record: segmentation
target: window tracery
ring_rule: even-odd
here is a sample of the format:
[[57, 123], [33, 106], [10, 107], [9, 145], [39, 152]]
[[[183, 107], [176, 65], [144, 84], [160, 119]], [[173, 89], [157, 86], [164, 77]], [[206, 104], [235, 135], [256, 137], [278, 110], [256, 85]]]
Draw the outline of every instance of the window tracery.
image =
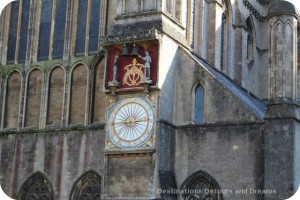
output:
[[19, 197], [19, 200], [53, 200], [53, 190], [51, 185], [48, 180], [44, 177], [44, 175], [38, 172], [37, 173], [31, 176], [24, 184], [21, 189]]
[[76, 181], [75, 185], [72, 190], [71, 197], [70, 199], [87, 200], [100, 200], [101, 198], [101, 178], [96, 172], [90, 171], [83, 175]]
[[214, 192], [216, 191], [220, 191], [220, 187], [219, 187], [217, 182], [207, 173], [203, 171], [199, 171], [193, 174], [188, 178], [185, 180], [181, 187], [181, 191], [188, 191], [181, 194], [181, 199], [186, 200], [222, 200], [222, 194], [219, 192]]

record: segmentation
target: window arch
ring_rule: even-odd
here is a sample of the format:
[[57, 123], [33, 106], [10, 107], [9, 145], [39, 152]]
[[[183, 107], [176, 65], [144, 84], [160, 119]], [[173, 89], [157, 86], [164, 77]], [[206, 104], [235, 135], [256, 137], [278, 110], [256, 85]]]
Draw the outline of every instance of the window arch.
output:
[[195, 110], [194, 123], [197, 124], [202, 124], [204, 121], [204, 89], [201, 84], [196, 87], [195, 94]]
[[218, 192], [212, 192], [215, 191], [220, 191], [220, 188], [218, 184], [215, 179], [206, 172], [201, 170], [196, 172], [189, 177], [185, 180], [181, 187], [181, 191], [193, 191], [193, 193], [183, 193], [181, 194], [181, 198], [185, 200], [222, 200], [222, 194]]
[[81, 176], [75, 183], [72, 189], [70, 197], [71, 200], [75, 199], [82, 200], [80, 199], [89, 200], [96, 200], [101, 199], [101, 177], [95, 172], [91, 170]]
[[21, 188], [18, 200], [53, 200], [54, 198], [54, 194], [53, 189], [51, 184], [45, 176], [45, 175], [40, 172], [36, 172], [36, 173], [31, 176], [31, 177], [27, 179]]
[[217, 20], [220, 25], [220, 29], [218, 33], [219, 38], [218, 41], [220, 43], [218, 51], [220, 52], [220, 54], [217, 59], [219, 60], [219, 69], [223, 71], [227, 71], [228, 69], [229, 56], [232, 56], [228, 50], [232, 44], [231, 45], [230, 39], [231, 35], [230, 33], [232, 30], [231, 26], [232, 24], [232, 10], [230, 2], [226, 0], [222, 0], [222, 2], [219, 19], [217, 19]]
[[225, 38], [226, 32], [225, 28], [226, 30], [226, 26], [227, 20], [226, 12], [227, 11], [223, 12], [222, 16], [221, 27], [221, 46], [220, 67], [222, 71], [224, 68], [224, 62], [225, 46], [225, 41], [226, 43]]

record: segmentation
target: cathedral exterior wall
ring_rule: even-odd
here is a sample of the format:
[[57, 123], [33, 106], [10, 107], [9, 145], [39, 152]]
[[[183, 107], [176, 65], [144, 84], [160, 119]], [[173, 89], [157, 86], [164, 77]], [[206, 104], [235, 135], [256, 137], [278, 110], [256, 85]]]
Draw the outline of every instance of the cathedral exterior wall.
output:
[[104, 173], [105, 167], [103, 147], [104, 147], [104, 137], [98, 137], [105, 134], [103, 127], [95, 129], [61, 130], [51, 130], [44, 132], [31, 132], [20, 134], [1, 135], [1, 172], [6, 172], [1, 177], [2, 189], [11, 197], [16, 199], [22, 185], [32, 174], [38, 171], [44, 173], [51, 183], [55, 192], [54, 199], [69, 199], [73, 185], [80, 176], [88, 170], [96, 171], [102, 178]]
[[246, 194], [239, 193], [237, 192], [248, 188], [248, 190], [262, 188], [263, 182], [263, 165], [264, 167], [263, 154], [264, 150], [262, 142], [263, 142], [263, 124], [249, 123], [250, 124], [215, 125], [200, 127], [195, 126], [179, 128], [176, 133], [175, 168], [178, 186], [179, 188], [186, 178], [199, 170], [203, 170], [212, 175], [217, 181], [222, 189], [224, 189], [223, 199], [257, 199], [260, 195], [248, 193]]
[[[82, 199], [191, 199], [190, 194], [175, 193], [183, 189], [198, 191], [211, 188], [210, 193], [202, 194], [201, 199], [227, 200], [232, 199], [241, 200], [252, 199], [277, 200], [291, 196], [299, 183], [299, 107], [296, 103], [296, 94], [299, 83], [299, 72], [296, 67], [297, 59], [296, 31], [298, 15], [293, 6], [284, 1], [216, 0], [23, 0], [14, 2], [5, 9], [0, 21], [0, 172], [0, 183], [8, 195], [19, 200], [42, 197], [53, 200]], [[261, 194], [264, 188], [270, 194]]]

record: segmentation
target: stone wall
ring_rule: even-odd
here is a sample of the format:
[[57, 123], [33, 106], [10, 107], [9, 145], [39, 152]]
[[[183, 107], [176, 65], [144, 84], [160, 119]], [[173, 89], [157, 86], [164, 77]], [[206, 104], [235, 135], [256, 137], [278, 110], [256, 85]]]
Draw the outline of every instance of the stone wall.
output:
[[[78, 58], [69, 69], [64, 67], [59, 63], [54, 63], [50, 61], [37, 63], [34, 67], [26, 73], [20, 73], [19, 69], [13, 66], [8, 66], [1, 68], [5, 73], [1, 91], [2, 97], [2, 104], [1, 111], [2, 115], [1, 130], [8, 131], [30, 129], [43, 129], [46, 127], [65, 127], [70, 125], [75, 126], [87, 126], [97, 122], [103, 123], [105, 119], [105, 96], [103, 84], [104, 82], [104, 59], [98, 63], [97, 59], [93, 56], [84, 58]], [[95, 64], [90, 63], [95, 59]]]
[[[257, 199], [262, 196], [258, 194], [251, 194], [249, 189], [263, 189], [263, 179], [264, 173], [263, 169], [264, 163], [263, 152], [264, 154], [263, 143], [263, 124], [250, 123], [246, 124], [218, 125], [218, 124], [203, 126], [180, 127], [176, 132], [175, 168], [177, 184], [179, 188], [186, 179], [194, 173], [200, 170], [204, 171], [211, 175], [218, 183], [223, 193], [224, 199], [242, 200]], [[244, 194], [237, 192], [248, 189], [248, 193]]]
[[22, 185], [30, 176], [36, 172], [41, 172], [46, 176], [52, 185], [54, 192], [54, 199], [69, 199], [72, 188], [78, 178], [86, 172], [92, 170], [99, 174], [103, 178], [105, 166], [104, 153], [103, 154], [104, 144], [104, 137], [105, 133], [103, 126], [96, 129], [66, 130], [52, 130], [40, 132], [30, 132], [19, 134], [0, 134], [0, 180], [2, 187], [6, 194], [15, 199], [17, 198]]

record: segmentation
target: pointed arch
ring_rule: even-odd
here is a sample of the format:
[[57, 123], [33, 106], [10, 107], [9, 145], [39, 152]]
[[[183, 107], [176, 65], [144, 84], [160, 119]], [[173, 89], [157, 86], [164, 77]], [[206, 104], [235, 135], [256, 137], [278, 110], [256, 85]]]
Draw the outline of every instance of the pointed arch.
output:
[[205, 91], [203, 86], [204, 85], [200, 83], [196, 83], [193, 88], [192, 91], [192, 108], [191, 110], [193, 111], [192, 114], [193, 123], [196, 124], [203, 124], [204, 122], [204, 115], [205, 111], [204, 104], [204, 99]]
[[41, 71], [38, 67], [33, 67], [28, 73], [27, 77], [26, 78], [25, 105], [24, 114], [25, 117], [24, 122], [24, 127], [39, 127], [40, 117], [40, 111], [42, 103], [42, 93], [43, 75]]
[[106, 52], [104, 51], [100, 51], [93, 62], [92, 66], [93, 74], [92, 96], [91, 111], [91, 122], [93, 123], [102, 122], [106, 119], [104, 119], [105, 107], [105, 95], [103, 91], [104, 91], [105, 66], [106, 60]]
[[89, 69], [85, 63], [83, 62], [77, 62], [72, 68], [70, 72], [69, 83], [70, 83], [69, 92], [69, 103], [68, 120], [69, 124], [76, 125], [86, 125], [87, 109], [88, 96], [89, 92], [88, 90], [89, 74]]
[[13, 128], [17, 129], [19, 126], [19, 122], [21, 103], [21, 98], [22, 86], [23, 78], [22, 73], [17, 69], [13, 69], [8, 75], [5, 82], [5, 91], [3, 97], [3, 115], [3, 120], [2, 124], [3, 128]]
[[219, 56], [220, 62], [220, 69], [223, 71], [228, 71], [228, 67], [231, 55], [230, 56], [230, 51], [227, 50], [231, 48], [232, 43], [231, 42], [232, 33], [233, 15], [231, 2], [228, 0], [222, 0], [221, 12], [222, 12], [219, 19], [217, 20], [220, 20], [220, 38], [218, 42], [220, 42], [220, 58]]
[[70, 198], [70, 200], [81, 199], [92, 200], [101, 198], [101, 176], [94, 171], [92, 170], [90, 170], [78, 178], [73, 187], [71, 191]]
[[46, 126], [58, 126], [58, 127], [62, 126], [63, 108], [64, 102], [65, 84], [66, 74], [65, 70], [62, 66], [58, 65], [54, 65], [50, 70], [48, 74], [47, 79], [48, 87], [47, 85], [48, 90], [47, 107]]
[[18, 200], [27, 200], [31, 199], [38, 200], [53, 200], [54, 198], [54, 194], [52, 186], [50, 182], [43, 173], [39, 172], [36, 172], [30, 177], [26, 180], [19, 191]]
[[[200, 200], [223, 200], [222, 193], [212, 191], [220, 191], [220, 187], [216, 180], [210, 175], [206, 172], [202, 170], [199, 170], [187, 178], [183, 183], [181, 187], [181, 191], [196, 191], [193, 193], [185, 193], [181, 194], [181, 198], [185, 200], [188, 200], [196, 198]], [[195, 192], [198, 191], [200, 192]]]

